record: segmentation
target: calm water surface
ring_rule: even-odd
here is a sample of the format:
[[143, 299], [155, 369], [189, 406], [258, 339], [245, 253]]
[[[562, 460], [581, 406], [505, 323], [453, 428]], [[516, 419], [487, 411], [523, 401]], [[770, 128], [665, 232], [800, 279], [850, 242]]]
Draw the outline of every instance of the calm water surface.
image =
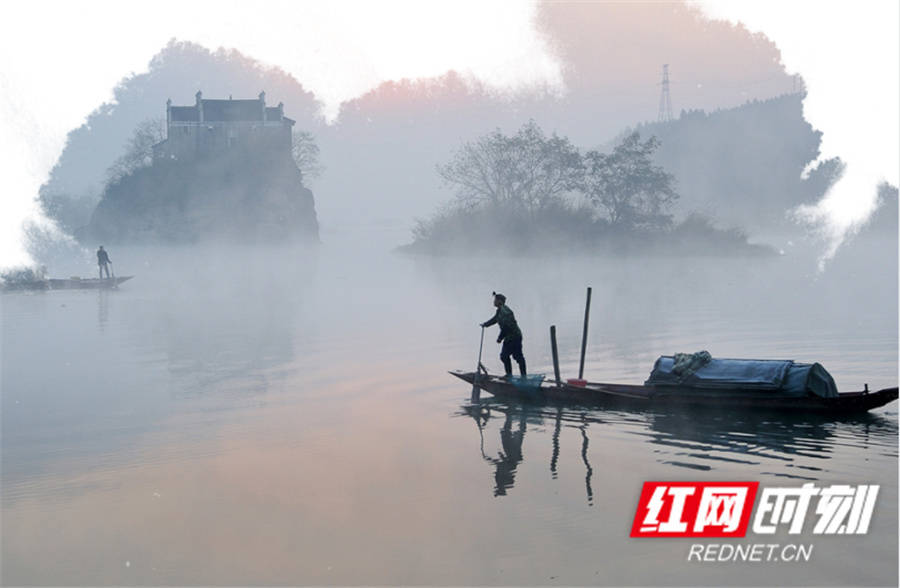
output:
[[[310, 255], [281, 251], [112, 249], [117, 272], [138, 276], [118, 290], [4, 294], [2, 304], [2, 579], [3, 584], [612, 584], [897, 585], [897, 404], [843, 420], [747, 414], [693, 414], [511, 404], [489, 398], [471, 404], [468, 387], [445, 372], [475, 366], [480, 322], [491, 316], [491, 290], [504, 291], [525, 333], [525, 353], [532, 371], [550, 371], [548, 326], [557, 324], [565, 376], [576, 374], [585, 286], [594, 286], [587, 378], [627, 383], [642, 382], [658, 355], [706, 349], [716, 356], [783, 358], [822, 362], [843, 390], [896, 386], [898, 352], [896, 246], [859, 242], [820, 276], [811, 255], [793, 251], [774, 259], [424, 260], [378, 252], [378, 248], [327, 246]], [[653, 480], [758, 480], [763, 485], [874, 483], [881, 485], [871, 530], [867, 536], [778, 538], [815, 545], [810, 563], [688, 563], [689, 540], [644, 540], [627, 538], [642, 482]], [[91, 272], [90, 259], [71, 259], [55, 275]], [[489, 335], [484, 351], [487, 368], [499, 371], [498, 348]]]

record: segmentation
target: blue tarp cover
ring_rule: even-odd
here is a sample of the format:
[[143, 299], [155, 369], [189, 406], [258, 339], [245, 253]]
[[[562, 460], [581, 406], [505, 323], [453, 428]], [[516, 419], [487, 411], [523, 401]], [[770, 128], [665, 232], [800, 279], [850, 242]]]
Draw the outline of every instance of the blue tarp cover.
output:
[[833, 379], [819, 363], [801, 364], [786, 360], [713, 359], [692, 373], [685, 376], [679, 376], [672, 371], [674, 364], [674, 356], [662, 356], [657, 360], [649, 378], [645, 381], [645, 385], [667, 385], [685, 388], [713, 389], [739, 391], [751, 390], [776, 392], [789, 396], [801, 396], [809, 393], [824, 397], [833, 397], [838, 395]]
[[789, 360], [712, 359], [693, 373], [683, 378], [673, 372], [674, 358], [669, 356], [662, 356], [657, 361], [646, 384], [668, 384], [704, 388], [749, 388], [763, 390], [777, 390], [781, 388], [788, 370], [793, 362]]

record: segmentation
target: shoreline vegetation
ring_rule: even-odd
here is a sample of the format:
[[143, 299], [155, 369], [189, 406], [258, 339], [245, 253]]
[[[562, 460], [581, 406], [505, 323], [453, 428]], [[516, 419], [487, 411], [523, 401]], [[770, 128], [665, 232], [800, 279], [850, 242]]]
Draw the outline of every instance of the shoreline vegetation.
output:
[[[780, 253], [771, 245], [751, 242], [745, 232], [739, 228], [718, 229], [708, 217], [696, 213], [662, 231], [635, 230], [629, 233], [615, 232], [604, 219], [591, 218], [592, 211], [583, 207], [566, 205], [557, 212], [556, 218], [567, 222], [567, 226], [538, 222], [485, 210], [468, 211], [448, 208], [416, 226], [414, 241], [394, 248], [396, 253], [442, 257], [465, 256], [488, 253], [504, 256], [543, 256], [561, 254], [590, 257], [633, 255], [648, 255], [660, 257], [774, 257]], [[426, 234], [424, 238], [418, 236], [420, 230]]]
[[413, 230], [413, 242], [396, 248], [397, 252], [434, 255], [472, 254], [490, 252], [512, 255], [531, 255], [545, 253], [701, 255], [765, 256], [778, 254], [772, 246], [751, 243], [745, 231], [739, 228], [720, 229], [709, 216], [694, 212], [676, 223], [672, 209], [679, 198], [674, 176], [655, 163], [653, 157], [661, 142], [653, 136], [643, 140], [638, 132], [628, 134], [607, 154], [593, 149], [582, 153], [566, 138], [552, 134], [548, 137], [532, 119], [514, 135], [505, 135], [498, 129], [460, 147], [448, 163], [437, 166], [437, 172], [457, 196], [427, 219], [419, 219]]

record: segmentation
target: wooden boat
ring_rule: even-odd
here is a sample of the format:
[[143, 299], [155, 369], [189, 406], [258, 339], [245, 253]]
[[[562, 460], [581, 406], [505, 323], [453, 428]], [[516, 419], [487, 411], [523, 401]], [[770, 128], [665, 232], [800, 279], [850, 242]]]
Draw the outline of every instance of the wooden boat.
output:
[[763, 409], [784, 411], [821, 412], [840, 414], [866, 411], [885, 405], [898, 398], [898, 387], [883, 389], [875, 392], [863, 391], [841, 393], [834, 397], [827, 398], [811, 394], [803, 396], [784, 396], [775, 392], [752, 390], [704, 390], [674, 386], [648, 385], [631, 385], [588, 382], [583, 385], [573, 385], [568, 383], [542, 382], [530, 385], [515, 378], [507, 379], [499, 376], [473, 372], [451, 371], [451, 374], [499, 398], [508, 398], [541, 402], [567, 402], [591, 405], [595, 404], [626, 403], [631, 405], [741, 409]]
[[53, 290], [62, 289], [94, 289], [115, 288], [122, 283], [133, 278], [133, 276], [123, 276], [103, 279], [91, 278], [48, 279], [50, 284], [49, 289]]
[[838, 414], [862, 412], [885, 405], [898, 398], [898, 387], [869, 392], [867, 384], [863, 391], [840, 393], [831, 375], [818, 363], [797, 363], [791, 360], [768, 360], [713, 358], [709, 352], [683, 353], [658, 358], [648, 379], [641, 385], [588, 382], [582, 379], [587, 339], [591, 291], [588, 286], [582, 340], [579, 379], [562, 381], [559, 368], [555, 325], [551, 325], [550, 334], [555, 380], [551, 384], [540, 378], [529, 379], [513, 377], [508, 378], [490, 375], [481, 363], [480, 350], [477, 372], [450, 371], [453, 375], [499, 398], [587, 404], [624, 403], [648, 406], [693, 407], [743, 410], [751, 409]]
[[41, 280], [35, 280], [3, 283], [3, 291], [25, 290], [51, 290], [74, 289], [109, 289], [116, 288], [120, 284], [133, 278], [135, 276], [119, 276], [115, 277], [102, 279], [98, 278], [82, 278], [74, 277], [66, 279], [59, 279], [53, 278]]

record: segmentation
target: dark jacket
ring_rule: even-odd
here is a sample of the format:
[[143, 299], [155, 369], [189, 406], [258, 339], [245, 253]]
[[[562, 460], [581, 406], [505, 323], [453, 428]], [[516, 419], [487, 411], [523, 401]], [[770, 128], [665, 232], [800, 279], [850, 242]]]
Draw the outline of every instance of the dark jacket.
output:
[[482, 324], [486, 327], [495, 324], [499, 324], [500, 328], [500, 333], [498, 337], [498, 342], [506, 339], [521, 338], [522, 334], [514, 316], [513, 311], [503, 303], [497, 310], [493, 318]]
[[106, 250], [98, 250], [97, 253], [98, 265], [104, 265], [110, 263], [110, 259]]

